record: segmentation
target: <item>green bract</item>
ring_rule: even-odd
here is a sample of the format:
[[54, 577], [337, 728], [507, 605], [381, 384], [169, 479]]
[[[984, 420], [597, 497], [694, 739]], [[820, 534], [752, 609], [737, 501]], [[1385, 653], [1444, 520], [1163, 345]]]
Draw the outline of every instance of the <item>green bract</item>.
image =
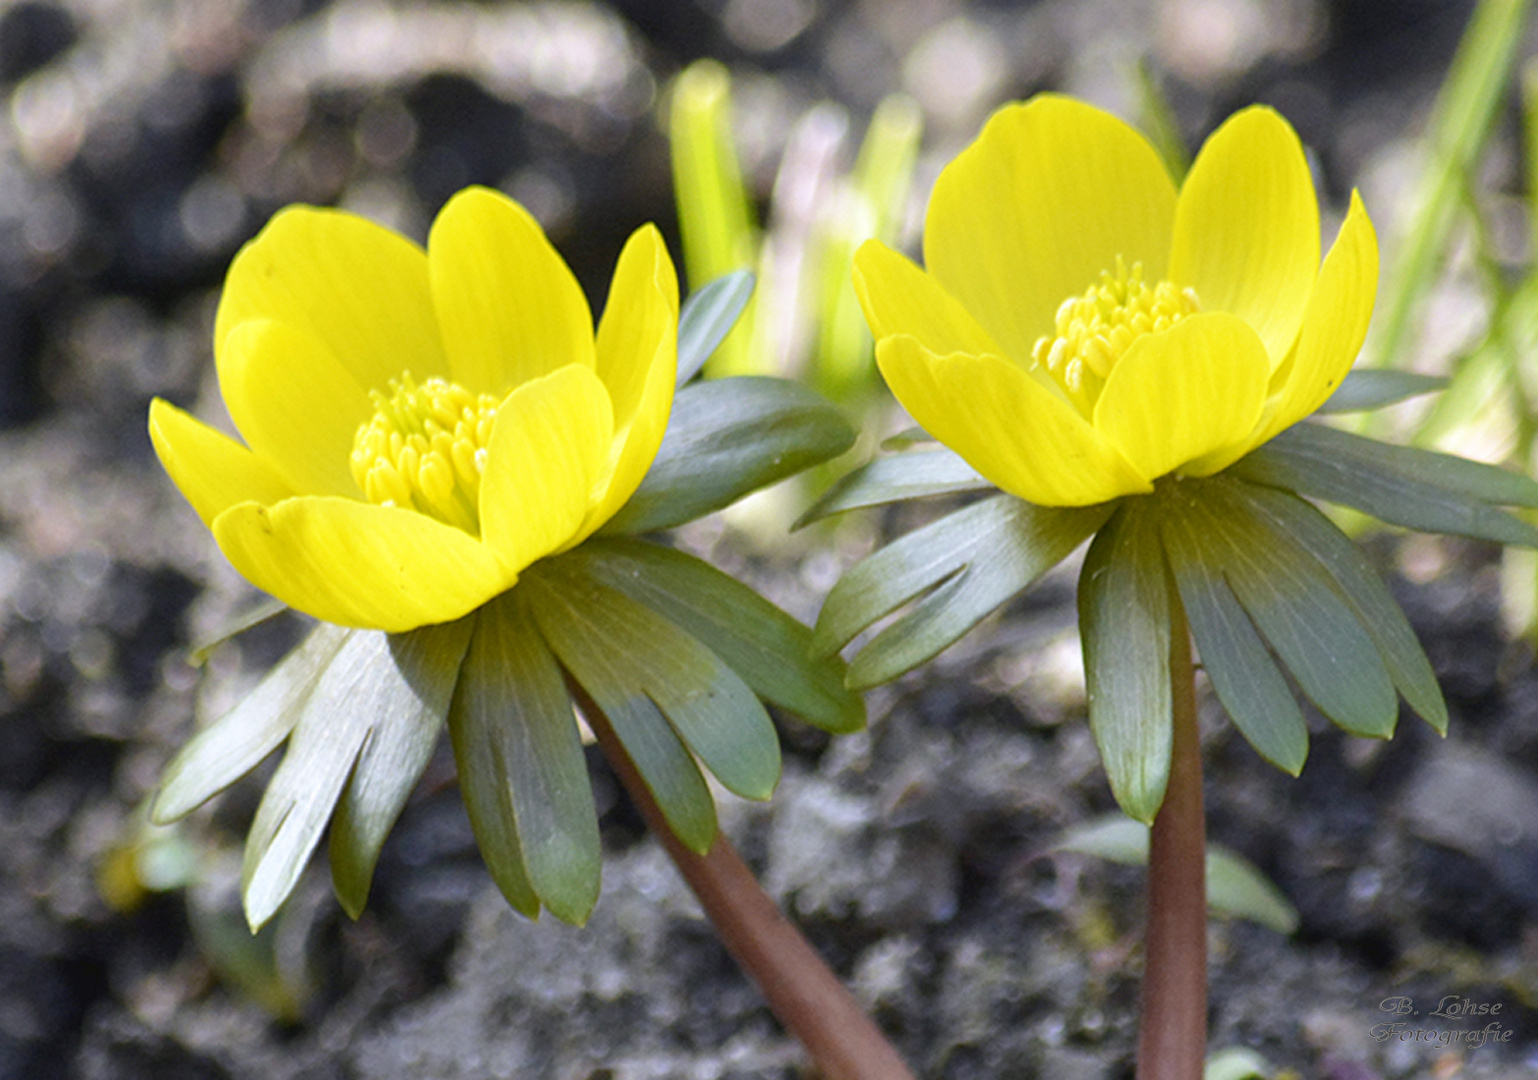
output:
[[[996, 491], [899, 539], [856, 565], [831, 591], [813, 634], [817, 656], [832, 656], [878, 622], [898, 613], [854, 654], [847, 678], [855, 689], [878, 685], [930, 659], [1093, 536], [1078, 582], [1090, 722], [1116, 798], [1131, 817], [1150, 822], [1163, 801], [1171, 748], [1170, 643], [1172, 604], [1181, 604], [1215, 693], [1243, 735], [1265, 759], [1296, 775], [1307, 757], [1308, 731], [1288, 679], [1328, 718], [1352, 734], [1385, 738], [1394, 732], [1400, 699], [1441, 733], [1449, 719], [1432, 671], [1406, 619], [1360, 550], [1304, 496], [1351, 507], [1407, 527], [1538, 548], [1538, 531], [1499, 506], [1538, 507], [1538, 483], [1505, 470], [1430, 451], [1392, 446], [1306, 421], [1289, 428], [1215, 476], [1161, 478], [1153, 492], [1086, 507], [1041, 507]], [[877, 460], [840, 481], [803, 517], [803, 522], [852, 509], [941, 494], [993, 490], [950, 450], [923, 448]], [[1339, 412], [1377, 407], [1435, 388], [1438, 382], [1381, 371], [1349, 374], [1328, 409]]]
[[[471, 823], [488, 868], [511, 905], [531, 917], [543, 907], [569, 922], [584, 922], [598, 896], [601, 844], [573, 700], [577, 687], [602, 709], [678, 837], [702, 854], [716, 835], [715, 809], [700, 763], [728, 789], [747, 798], [767, 799], [780, 776], [780, 748], [762, 699], [835, 733], [863, 727], [863, 707], [845, 687], [842, 660], [808, 660], [812, 632], [747, 587], [693, 557], [636, 536], [682, 523], [846, 450], [855, 436], [839, 412], [807, 390], [777, 380], [756, 378], [685, 384], [677, 392], [660, 450], [634, 496], [604, 526], [602, 535], [526, 566], [516, 585], [454, 621], [396, 633], [321, 624], [239, 706], [194, 737], [169, 767], [153, 811], [157, 822], [175, 821], [235, 781], [286, 742], [284, 758], [266, 790], [247, 841], [243, 892], [248, 921], [260, 927], [286, 899], [329, 823], [332, 879], [341, 904], [355, 917], [363, 908], [381, 847], [447, 726]], [[751, 290], [751, 277], [736, 274], [699, 290], [679, 315], [679, 382], [687, 382], [731, 326]]]

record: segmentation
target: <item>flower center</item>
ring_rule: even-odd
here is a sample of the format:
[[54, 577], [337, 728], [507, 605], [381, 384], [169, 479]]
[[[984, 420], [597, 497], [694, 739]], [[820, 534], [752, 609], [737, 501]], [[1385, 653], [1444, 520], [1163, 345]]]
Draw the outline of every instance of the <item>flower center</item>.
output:
[[357, 429], [350, 460], [353, 477], [369, 501], [380, 505], [414, 509], [474, 534], [479, 534], [478, 495], [498, 400], [488, 394], [474, 395], [457, 384], [435, 377], [418, 385], [408, 372], [388, 384], [388, 394], [377, 390], [369, 392], [376, 409], [374, 416]]
[[1129, 270], [1121, 256], [1117, 255], [1115, 272], [1102, 271], [1099, 282], [1080, 295], [1066, 299], [1055, 314], [1056, 337], [1041, 336], [1033, 347], [1033, 359], [1049, 372], [1073, 401], [1088, 416], [1113, 366], [1139, 336], [1165, 331], [1181, 319], [1200, 310], [1199, 298], [1191, 288], [1181, 288], [1166, 279], [1150, 287], [1143, 279], [1142, 263], [1134, 262]]

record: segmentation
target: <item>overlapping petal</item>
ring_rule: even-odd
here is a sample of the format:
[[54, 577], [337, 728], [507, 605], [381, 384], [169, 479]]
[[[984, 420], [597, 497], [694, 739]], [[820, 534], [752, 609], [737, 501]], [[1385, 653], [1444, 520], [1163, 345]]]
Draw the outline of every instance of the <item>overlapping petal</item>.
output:
[[436, 218], [429, 237], [428, 252], [432, 300], [438, 316], [452, 378], [463, 385], [496, 394], [570, 364], [594, 365], [593, 325], [589, 306], [574, 276], [530, 214], [513, 201], [486, 188], [468, 188], [454, 196]]
[[1166, 274], [1175, 210], [1176, 191], [1156, 152], [1143, 137], [1109, 114], [1068, 98], [1046, 95], [995, 112], [976, 142], [957, 157], [937, 180], [925, 219], [924, 254], [927, 268], [1016, 361], [1027, 358], [1036, 339], [1052, 330], [1054, 312], [1067, 296], [1079, 294], [1121, 255], [1128, 265], [1141, 261], [1148, 280], [1159, 280]]
[[1205, 310], [1230, 312], [1249, 323], [1263, 339], [1274, 371], [1287, 356], [1295, 340], [1320, 263], [1318, 204], [1303, 149], [1291, 127], [1269, 108], [1252, 107], [1230, 117], [1205, 143], [1179, 193], [1169, 271], [1171, 279], [1195, 290]]
[[207, 526], [229, 506], [249, 501], [270, 505], [295, 494], [291, 486], [265, 461], [243, 445], [158, 397], [151, 404], [149, 418], [150, 437], [163, 467]]
[[380, 386], [408, 369], [419, 378], [447, 372], [428, 285], [427, 257], [418, 245], [370, 221], [344, 211], [298, 206], [281, 210], [235, 258], [227, 275], [216, 316], [215, 353], [223, 386], [225, 340], [235, 327], [248, 320], [271, 319], [284, 322], [320, 341], [366, 387]]
[[620, 255], [596, 337], [596, 370], [612, 401], [614, 438], [601, 498], [593, 504], [580, 533], [585, 537], [609, 519], [634, 493], [658, 452], [669, 417], [676, 378], [679, 297], [676, 272], [657, 228], [647, 225], [632, 235]]
[[1216, 312], [1188, 317], [1163, 334], [1150, 334], [1134, 342], [1112, 371], [1095, 407], [1094, 425], [1147, 481], [1153, 480], [1202, 455], [1241, 440], [1253, 430], [1262, 412], [1270, 370], [1265, 348], [1253, 329], [1238, 317]]
[[1032, 503], [1062, 506], [1092, 505], [1121, 495], [1151, 492], [1152, 486], [1130, 466], [1113, 445], [1063, 400], [1008, 360], [992, 355], [976, 356], [960, 353], [938, 358], [914, 337], [896, 334], [877, 343], [877, 361], [888, 384], [916, 421], [996, 485]]
[[512, 585], [517, 578], [501, 566], [492, 549], [463, 531], [411, 510], [372, 505], [339, 497], [319, 496], [289, 499], [269, 508], [250, 501], [233, 506], [214, 520], [213, 531], [221, 550], [246, 580], [297, 609], [338, 625], [398, 632], [456, 619]]
[[373, 412], [367, 390], [325, 345], [322, 340], [290, 324], [269, 320], [255, 320], [237, 324], [225, 338], [220, 373], [221, 390], [235, 425], [254, 453], [281, 475], [296, 492], [356, 497], [361, 494], [350, 470], [349, 459], [356, 430]]
[[480, 507], [482, 537], [506, 570], [516, 573], [537, 559], [565, 547], [575, 536], [597, 495], [610, 452], [614, 422], [608, 392], [590, 368], [573, 364], [517, 387], [499, 407], [481, 486]]

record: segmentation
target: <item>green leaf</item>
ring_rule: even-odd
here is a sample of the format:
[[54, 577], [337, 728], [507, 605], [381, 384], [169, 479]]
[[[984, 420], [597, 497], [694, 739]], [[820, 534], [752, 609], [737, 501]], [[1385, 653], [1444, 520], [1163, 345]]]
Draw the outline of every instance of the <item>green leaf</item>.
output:
[[1393, 446], [1318, 424], [1301, 423], [1279, 434], [1228, 469], [1229, 474], [1254, 483], [1277, 487], [1361, 510], [1384, 521], [1424, 531], [1447, 533], [1538, 548], [1538, 529], [1486, 504], [1538, 507], [1538, 486], [1531, 479], [1499, 468], [1419, 448]]
[[1236, 853], [1219, 845], [1208, 845], [1206, 871], [1209, 906], [1226, 914], [1247, 919], [1288, 935], [1297, 929], [1298, 915], [1295, 909], [1272, 883], [1251, 864]]
[[849, 684], [860, 689], [893, 678], [933, 657], [1000, 605], [1063, 559], [1109, 517], [1110, 507], [1044, 508], [1001, 494], [973, 504], [906, 535], [858, 563], [830, 590], [813, 633], [813, 652], [831, 656], [873, 624], [925, 593], [931, 594], [872, 640], [851, 664]]
[[754, 275], [748, 270], [738, 270], [718, 278], [693, 292], [684, 303], [680, 313], [677, 348], [678, 352], [678, 368], [677, 385], [681, 387], [697, 374], [738, 321], [752, 294], [754, 287]]
[[387, 636], [388, 658], [399, 678], [386, 695], [361, 748], [351, 777], [336, 808], [330, 831], [330, 860], [334, 889], [343, 907], [355, 919], [364, 908], [381, 847], [432, 756], [442, 730], [469, 641], [473, 620], [467, 618]]
[[1205, 1064], [1202, 1080], [1270, 1080], [1275, 1068], [1262, 1056], [1249, 1048], [1237, 1047], [1224, 1049], [1209, 1056]]
[[1237, 728], [1262, 757], [1294, 776], [1300, 773], [1308, 752], [1308, 734], [1304, 718], [1288, 684], [1218, 568], [1205, 560], [1200, 543], [1192, 533], [1193, 523], [1182, 515], [1167, 515], [1161, 525], [1165, 547], [1201, 661], [1216, 694]]
[[1336, 390], [1316, 412], [1324, 414], [1334, 414], [1369, 411], [1384, 407], [1413, 397], [1440, 391], [1449, 384], [1446, 378], [1388, 369], [1357, 369], [1349, 372]]
[[312, 690], [302, 705], [282, 762], [269, 783], [247, 837], [242, 886], [247, 918], [254, 930], [266, 922], [288, 896], [318, 842], [366, 743], [377, 729], [399, 730], [412, 725], [410, 717], [427, 724], [426, 707], [392, 655], [388, 636], [380, 631], [348, 631], [340, 648], [314, 680]]
[[744, 495], [841, 454], [853, 444], [856, 433], [839, 410], [807, 388], [777, 378], [743, 377], [693, 383], [677, 392], [662, 446], [649, 472], [631, 499], [601, 530], [604, 534], [642, 533], [671, 528], [726, 506]]
[[321, 672], [328, 666], [351, 632], [329, 624], [320, 624], [258, 683], [253, 692], [229, 712], [193, 737], [168, 765], [150, 815], [156, 824], [167, 824], [181, 818], [250, 771], [288, 738]]
[[234, 617], [211, 636], [192, 647], [188, 654], [188, 662], [194, 666], [202, 666], [219, 646], [252, 628], [280, 614], [289, 608], [283, 602], [271, 597], [264, 597], [249, 608]]
[[574, 650], [555, 641], [547, 629], [546, 637], [582, 685], [595, 660], [633, 696], [646, 696], [659, 708], [685, 744], [727, 789], [745, 798], [761, 800], [771, 797], [780, 775], [779, 739], [770, 719], [750, 687], [708, 647], [662, 615], [586, 574], [585, 560], [552, 559], [543, 563], [537, 579], [568, 608], [568, 617], [560, 622], [563, 628], [579, 623], [588, 645], [598, 644], [602, 652]]
[[1114, 796], [1123, 810], [1137, 821], [1151, 822], [1163, 801], [1170, 768], [1173, 729], [1170, 672], [1170, 605], [1158, 527], [1146, 498], [1124, 499], [1089, 547], [1079, 580], [1078, 603], [1085, 667], [1089, 720]]
[[1390, 737], [1397, 720], [1397, 695], [1375, 644], [1337, 588], [1328, 571], [1290, 536], [1272, 529], [1232, 495], [1226, 483], [1199, 483], [1185, 508], [1204, 560], [1221, 570], [1251, 620], [1312, 702], [1329, 718], [1350, 733], [1372, 737]]
[[1449, 722], [1447, 708], [1432, 669], [1407, 619], [1363, 553], [1323, 514], [1307, 502], [1286, 492], [1234, 482], [1226, 485], [1234, 498], [1245, 503], [1257, 520], [1269, 524], [1273, 533], [1291, 538], [1327, 570], [1360, 624], [1370, 635], [1396, 688], [1413, 710], [1440, 732], [1445, 733]]
[[875, 460], [851, 472], [832, 485], [792, 526], [792, 531], [835, 514], [929, 496], [990, 489], [994, 486], [951, 450], [941, 449], [916, 451]]
[[466, 808], [487, 868], [510, 904], [528, 917], [537, 915], [541, 901], [560, 919], [578, 925], [586, 921], [599, 894], [602, 854], [596, 812], [574, 709], [558, 664], [522, 601], [522, 590], [514, 589], [481, 607], [448, 722]]
[[915, 425], [907, 428], [883, 440], [879, 445], [880, 450], [893, 453], [907, 450], [916, 446], [935, 443], [935, 438], [921, 427]]
[[[1208, 843], [1206, 850], [1207, 895], [1209, 910], [1253, 921], [1284, 934], [1291, 934], [1297, 929], [1298, 913], [1276, 887], [1252, 864], [1226, 846]], [[1149, 847], [1149, 825], [1110, 813], [1067, 829], [1054, 846], [1054, 850], [1074, 851], [1128, 866], [1147, 866]]]
[[838, 658], [810, 658], [811, 631], [751, 589], [704, 562], [683, 553], [638, 539], [594, 540], [563, 556], [563, 561], [579, 562], [586, 575], [640, 602], [703, 643], [737, 673], [757, 695], [823, 729], [840, 734], [860, 730], [866, 724], [863, 701], [844, 687], [845, 665]]

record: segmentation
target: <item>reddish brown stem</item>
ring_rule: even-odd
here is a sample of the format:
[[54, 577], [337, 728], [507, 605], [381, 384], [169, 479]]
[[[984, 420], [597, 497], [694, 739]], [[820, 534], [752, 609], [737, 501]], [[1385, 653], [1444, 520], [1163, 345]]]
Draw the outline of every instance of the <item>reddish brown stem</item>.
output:
[[713, 924], [728, 951], [759, 986], [770, 1007], [787, 1030], [801, 1042], [826, 1080], [913, 1080], [913, 1076], [888, 1041], [802, 935], [771, 900], [724, 836], [718, 835], [708, 854], [701, 856], [684, 847], [667, 824], [660, 809], [604, 715], [577, 687], [581, 709], [605, 754], [653, 833], [658, 837]]
[[1170, 665], [1173, 705], [1173, 743], [1170, 776], [1164, 802], [1155, 819], [1151, 834], [1148, 887], [1148, 926], [1136, 1080], [1201, 1080], [1205, 1053], [1207, 1018], [1205, 839], [1201, 760], [1195, 700], [1194, 669], [1187, 623], [1177, 599], [1172, 620]]

